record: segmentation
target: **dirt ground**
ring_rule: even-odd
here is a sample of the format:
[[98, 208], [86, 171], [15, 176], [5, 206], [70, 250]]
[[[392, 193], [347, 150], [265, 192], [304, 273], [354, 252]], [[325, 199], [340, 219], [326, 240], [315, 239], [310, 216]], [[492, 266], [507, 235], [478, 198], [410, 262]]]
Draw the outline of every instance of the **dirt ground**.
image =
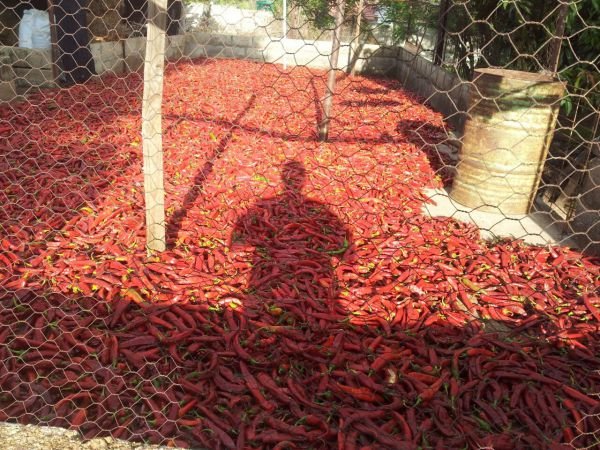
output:
[[54, 427], [12, 424], [10, 423], [0, 423], [0, 442], [2, 450], [124, 450], [156, 450], [167, 449], [167, 447], [162, 447], [128, 442], [107, 437], [105, 438], [98, 438], [84, 442], [80, 434], [75, 431]]

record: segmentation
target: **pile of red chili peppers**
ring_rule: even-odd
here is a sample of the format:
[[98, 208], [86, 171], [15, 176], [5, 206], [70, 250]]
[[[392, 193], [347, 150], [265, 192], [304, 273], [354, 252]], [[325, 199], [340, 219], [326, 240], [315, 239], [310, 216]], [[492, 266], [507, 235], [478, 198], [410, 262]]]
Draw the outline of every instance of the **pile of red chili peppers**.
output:
[[566, 248], [530, 246], [515, 240], [483, 241], [475, 227], [449, 218], [433, 218], [423, 215], [424, 189], [450, 182], [451, 170], [435, 152], [435, 145], [448, 138], [443, 118], [389, 80], [340, 76], [329, 143], [315, 139], [326, 74], [297, 67], [283, 73], [280, 67], [240, 61], [200, 60], [168, 67], [163, 112], [168, 251], [147, 258], [145, 244], [139, 74], [109, 78], [62, 90], [49, 90], [0, 109], [0, 393], [0, 420], [76, 428], [87, 438], [103, 435], [180, 447], [233, 448], [445, 449], [450, 448], [589, 448], [598, 443], [600, 427], [600, 263]]

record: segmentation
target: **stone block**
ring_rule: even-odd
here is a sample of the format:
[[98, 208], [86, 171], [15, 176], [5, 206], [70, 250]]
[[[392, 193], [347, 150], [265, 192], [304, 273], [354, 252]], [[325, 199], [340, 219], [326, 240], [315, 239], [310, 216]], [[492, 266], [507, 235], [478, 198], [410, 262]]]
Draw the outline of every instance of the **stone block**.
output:
[[185, 57], [190, 59], [203, 58], [207, 58], [208, 56], [206, 50], [205, 45], [201, 45], [197, 44], [192, 45], [188, 42], [186, 45]]
[[264, 50], [265, 60], [269, 62], [275, 62], [282, 63], [284, 55], [286, 54], [280, 42], [271, 42]]
[[211, 35], [210, 33], [200, 32], [192, 32], [187, 34], [186, 50], [190, 47], [195, 47], [199, 45], [204, 45], [208, 43], [210, 39]]
[[123, 41], [107, 41], [105, 42], [95, 42], [90, 44], [90, 48], [94, 61], [96, 73], [100, 74], [108, 72], [116, 74], [123, 73], [125, 69], [124, 64], [125, 64], [124, 59]]
[[8, 81], [0, 80], [0, 102], [5, 102], [13, 100], [17, 97], [16, 89], [14, 81]]
[[247, 48], [243, 47], [232, 47], [231, 49], [233, 53], [233, 57], [237, 59], [244, 59], [246, 58], [246, 54]]
[[267, 48], [271, 42], [271, 39], [267, 36], [253, 36], [252, 39], [252, 46], [255, 48], [261, 49], [263, 50]]
[[233, 36], [229, 35], [217, 34], [213, 34], [215, 35], [210, 35], [210, 37], [207, 43], [205, 44], [213, 46], [230, 47], [233, 45]]
[[232, 40], [231, 45], [234, 47], [249, 48], [254, 46], [253, 40], [252, 36], [232, 36]]
[[15, 82], [17, 86], [51, 87], [55, 87], [56, 85], [55, 79], [51, 70], [47, 69], [31, 68], [14, 68], [15, 77]]
[[131, 72], [137, 71], [143, 68], [145, 57], [146, 38], [144, 37], [127, 38], [123, 41], [124, 51], [124, 71]]
[[167, 36], [166, 59], [170, 61], [176, 61], [180, 60], [186, 56], [186, 45], [188, 37], [187, 35], [177, 35], [173, 36]]
[[18, 67], [29, 67], [43, 69], [52, 69], [52, 53], [50, 49], [45, 50], [37, 49], [30, 49], [15, 47], [11, 47], [8, 51], [11, 56], [13, 66]]
[[215, 45], [206, 45], [205, 48], [207, 56], [211, 58], [234, 58], [233, 50], [231, 48]]
[[246, 51], [246, 59], [247, 59], [263, 63], [264, 61], [265, 63], [265, 57], [264, 52], [262, 49], [252, 48], [248, 48]]

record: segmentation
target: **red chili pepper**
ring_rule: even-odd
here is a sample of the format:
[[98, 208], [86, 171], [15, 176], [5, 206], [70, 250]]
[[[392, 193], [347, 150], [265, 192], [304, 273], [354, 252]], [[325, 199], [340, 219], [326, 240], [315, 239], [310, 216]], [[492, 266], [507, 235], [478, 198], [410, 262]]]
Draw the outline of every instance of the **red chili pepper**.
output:
[[361, 387], [354, 387], [343, 385], [339, 383], [336, 383], [336, 386], [344, 392], [349, 394], [353, 397], [358, 400], [372, 403], [384, 401], [381, 397], [373, 392], [369, 388]]
[[292, 398], [288, 395], [282, 391], [282, 389], [276, 385], [276, 384], [265, 372], [261, 372], [257, 374], [256, 378], [260, 383], [263, 386], [277, 399], [283, 403], [288, 404], [292, 402]]
[[561, 385], [561, 389], [568, 395], [573, 399], [580, 401], [594, 408], [600, 406], [600, 401], [592, 398], [581, 392], [566, 385]]
[[54, 409], [59, 412], [63, 407], [70, 403], [74, 403], [76, 400], [83, 399], [87, 399], [89, 400], [93, 398], [91, 393], [86, 391], [82, 391], [84, 392], [79, 392], [70, 394], [59, 401], [55, 404]]
[[583, 301], [586, 306], [594, 318], [597, 322], [600, 322], [600, 310], [592, 304], [595, 301], [600, 304], [600, 299], [597, 297], [591, 297], [588, 295], [583, 295]]
[[439, 390], [448, 377], [447, 374], [445, 374], [439, 378], [439, 379], [426, 389], [419, 394], [419, 396], [424, 403], [428, 402], [433, 399], [435, 395]]
[[240, 362], [240, 368], [245, 382], [250, 392], [256, 399], [259, 403], [262, 408], [269, 412], [271, 412], [276, 409], [276, 405], [266, 399], [260, 391], [258, 383], [252, 375], [244, 362]]
[[255, 440], [268, 444], [278, 444], [282, 442], [292, 441], [299, 438], [290, 435], [272, 430], [267, 430], [256, 435]]
[[585, 423], [583, 417], [581, 413], [577, 408], [575, 404], [570, 399], [566, 398], [562, 400], [563, 405], [567, 408], [573, 417], [574, 421], [574, 425], [576, 429], [577, 429], [579, 433], [585, 433]]
[[439, 381], [439, 377], [419, 372], [408, 372], [407, 374], [406, 372], [406, 377], [417, 380], [424, 383], [428, 384], [432, 384], [438, 381]]
[[217, 435], [221, 443], [227, 448], [234, 449], [236, 448], [236, 444], [226, 432], [217, 426], [209, 419], [205, 418], [204, 421], [209, 428]]
[[202, 421], [202, 425], [197, 426], [195, 427], [191, 430], [191, 434], [201, 443], [204, 448], [214, 448], [215, 444], [208, 439], [204, 432], [205, 427], [204, 426], [204, 421]]
[[139, 336], [137, 337], [120, 343], [120, 349], [128, 348], [127, 349], [134, 347], [154, 346], [158, 344], [158, 340], [153, 336]]
[[389, 351], [385, 352], [376, 359], [371, 365], [371, 370], [378, 371], [391, 361], [400, 360], [412, 354], [412, 350], [402, 350], [404, 351], [395, 352]]

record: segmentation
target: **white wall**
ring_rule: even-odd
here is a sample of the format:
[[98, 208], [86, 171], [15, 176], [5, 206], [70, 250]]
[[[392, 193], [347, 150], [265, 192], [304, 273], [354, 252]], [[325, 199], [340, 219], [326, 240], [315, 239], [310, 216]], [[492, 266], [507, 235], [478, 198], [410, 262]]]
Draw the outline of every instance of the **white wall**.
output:
[[221, 34], [242, 35], [268, 34], [274, 37], [282, 37], [282, 20], [274, 17], [271, 11], [241, 9], [233, 6], [225, 5], [211, 5], [210, 12], [210, 20], [208, 24], [204, 22], [204, 13], [207, 8], [206, 4], [192, 4], [186, 6], [185, 19], [185, 30], [189, 32], [204, 31], [208, 31]]

